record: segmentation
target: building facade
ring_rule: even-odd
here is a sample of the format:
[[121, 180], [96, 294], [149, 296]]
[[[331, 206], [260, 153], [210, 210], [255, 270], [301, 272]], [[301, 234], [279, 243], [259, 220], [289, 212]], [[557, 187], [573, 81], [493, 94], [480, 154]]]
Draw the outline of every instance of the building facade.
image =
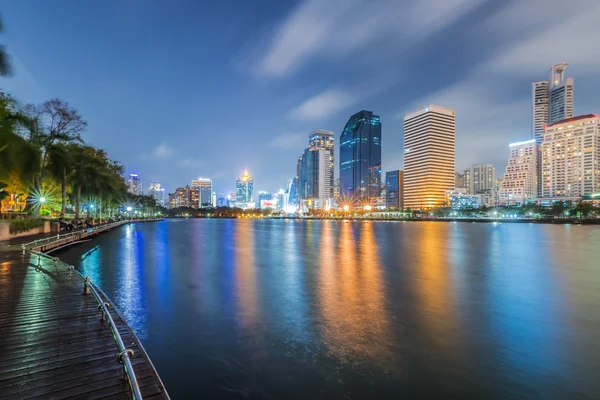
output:
[[208, 178], [203, 178], [201, 177], [196, 180], [192, 180], [192, 188], [198, 191], [198, 201], [195, 207], [204, 208], [208, 208], [213, 206], [212, 195], [212, 180]]
[[534, 201], [537, 196], [537, 183], [538, 147], [535, 139], [527, 141], [509, 144], [509, 157], [498, 199], [499, 204], [508, 206], [513, 205], [522, 205]]
[[151, 183], [148, 188], [147, 193], [149, 195], [155, 198], [157, 204], [164, 207], [166, 202], [165, 195], [165, 189], [161, 188], [161, 184], [157, 182], [151, 182]]
[[494, 166], [490, 164], [477, 164], [472, 166], [464, 171], [464, 186], [467, 190], [468, 194], [481, 194], [487, 191], [491, 191], [494, 192], [496, 176], [496, 171]]
[[548, 73], [548, 80], [532, 83], [532, 137], [540, 145], [544, 132], [545, 126], [573, 116], [574, 90], [574, 82], [573, 78], [565, 78], [565, 70], [569, 64], [563, 63], [551, 67]]
[[141, 181], [138, 174], [131, 174], [129, 175], [128, 184], [128, 192], [135, 195], [139, 195], [143, 194]]
[[407, 114], [404, 119], [404, 207], [414, 209], [426, 209], [444, 206], [446, 202], [445, 192], [453, 189], [455, 185], [455, 116], [452, 110], [434, 105], [430, 105], [424, 109]]
[[191, 201], [191, 190], [190, 186], [186, 185], [185, 187], [179, 188], [176, 189], [175, 193], [169, 194], [169, 208], [187, 207], [191, 207], [192, 202]]
[[298, 192], [299, 197], [304, 205], [308, 203], [315, 208], [323, 208], [332, 197], [331, 178], [330, 154], [329, 150], [320, 150], [312, 148], [307, 148], [303, 154], [300, 169]]
[[465, 178], [464, 174], [458, 173], [460, 172], [455, 172], [455, 184], [454, 188], [466, 188], [465, 183]]
[[374, 198], [380, 196], [381, 178], [381, 118], [370, 111], [363, 110], [350, 117], [344, 128], [340, 137], [340, 178], [340, 197], [350, 199]]
[[253, 197], [253, 181], [247, 170], [246, 170], [242, 176], [236, 180], [236, 188], [235, 201], [236, 205], [242, 208], [246, 208], [251, 207], [254, 202]]
[[329, 152], [329, 164], [328, 168], [329, 180], [328, 186], [333, 189], [334, 183], [334, 163], [335, 137], [333, 132], [326, 130], [314, 130], [309, 137], [309, 148], [317, 150], [325, 150]]
[[556, 122], [546, 127], [541, 144], [541, 171], [542, 190], [540, 197], [554, 198], [559, 197], [579, 197], [600, 192], [600, 133], [598, 115], [588, 114]]
[[386, 172], [386, 183], [385, 188], [386, 208], [396, 209], [400, 210], [404, 208], [404, 171], [400, 170]]

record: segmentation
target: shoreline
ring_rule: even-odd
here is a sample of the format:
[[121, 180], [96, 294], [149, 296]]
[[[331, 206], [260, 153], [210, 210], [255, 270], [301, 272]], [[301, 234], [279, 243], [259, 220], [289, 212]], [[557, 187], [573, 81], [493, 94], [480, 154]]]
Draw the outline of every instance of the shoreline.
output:
[[386, 222], [442, 222], [449, 223], [454, 222], [477, 223], [526, 223], [543, 224], [562, 225], [570, 224], [581, 225], [600, 225], [600, 218], [578, 219], [563, 218], [551, 219], [522, 219], [518, 218], [504, 219], [465, 218], [382, 218], [370, 217], [362, 218], [358, 217], [338, 218], [310, 217], [289, 217], [284, 217], [245, 218], [231, 217], [167, 217], [164, 219], [203, 219], [264, 220], [291, 220], [314, 221], [328, 220], [337, 221], [363, 221]]

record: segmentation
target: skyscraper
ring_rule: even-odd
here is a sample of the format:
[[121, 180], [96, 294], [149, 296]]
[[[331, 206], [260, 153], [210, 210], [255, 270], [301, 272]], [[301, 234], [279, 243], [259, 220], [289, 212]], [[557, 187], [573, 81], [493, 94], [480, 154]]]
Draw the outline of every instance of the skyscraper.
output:
[[404, 119], [404, 207], [414, 209], [425, 209], [443, 206], [446, 202], [446, 191], [454, 189], [455, 183], [455, 112], [449, 109], [433, 105], [429, 106], [421, 110], [407, 114]]
[[308, 201], [316, 208], [321, 208], [325, 206], [327, 201], [332, 198], [331, 177], [330, 150], [321, 150], [313, 148], [307, 148], [301, 158], [298, 190], [299, 196], [303, 201]]
[[538, 151], [535, 139], [509, 144], [510, 152], [506, 170], [498, 198], [499, 205], [522, 205], [528, 202], [534, 201], [537, 196], [537, 164]]
[[404, 207], [404, 171], [398, 170], [386, 172], [386, 208], [403, 209]]
[[370, 111], [363, 110], [350, 117], [344, 128], [340, 137], [340, 196], [346, 198], [374, 198], [380, 196], [381, 176], [381, 118]]
[[309, 148], [319, 150], [325, 150], [329, 152], [329, 165], [328, 169], [329, 177], [329, 187], [333, 189], [334, 183], [334, 148], [335, 144], [334, 133], [330, 131], [326, 130], [314, 130], [309, 137]]
[[192, 189], [197, 188], [198, 192], [198, 202], [197, 206], [200, 208], [212, 207], [212, 181], [208, 178], [203, 178], [201, 177], [196, 180], [192, 180]]
[[138, 175], [139, 174], [131, 174], [129, 175], [128, 186], [128, 192], [137, 195], [141, 195], [142, 193], [142, 187], [140, 179]]
[[236, 180], [236, 194], [235, 199], [236, 203], [244, 204], [253, 203], [253, 181], [247, 170], [246, 170], [242, 176]]
[[545, 126], [573, 116], [574, 90], [574, 82], [573, 78], [565, 78], [565, 71], [568, 66], [567, 62], [552, 66], [548, 73], [548, 80], [532, 83], [532, 95], [533, 99], [532, 116], [532, 138], [536, 140], [539, 146], [543, 134]]
[[542, 170], [541, 181], [542, 191], [539, 197], [580, 197], [584, 195], [600, 192], [600, 122], [597, 115], [588, 114], [556, 122], [546, 127], [541, 146], [542, 159], [540, 164]]

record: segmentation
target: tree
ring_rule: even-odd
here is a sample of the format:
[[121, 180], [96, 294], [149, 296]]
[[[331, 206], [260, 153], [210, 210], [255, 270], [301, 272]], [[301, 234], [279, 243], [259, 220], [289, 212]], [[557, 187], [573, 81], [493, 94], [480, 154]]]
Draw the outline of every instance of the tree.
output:
[[60, 217], [64, 218], [66, 210], [67, 190], [67, 177], [71, 159], [66, 145], [60, 144], [53, 144], [47, 147], [46, 151], [47, 159], [47, 163], [46, 167], [51, 176], [59, 182], [61, 187], [61, 206]]

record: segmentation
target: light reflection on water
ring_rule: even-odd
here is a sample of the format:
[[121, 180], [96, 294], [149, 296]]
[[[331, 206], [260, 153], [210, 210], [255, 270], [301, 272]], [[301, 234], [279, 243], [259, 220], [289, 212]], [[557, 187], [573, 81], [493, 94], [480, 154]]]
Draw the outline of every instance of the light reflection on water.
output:
[[386, 398], [436, 396], [482, 398], [532, 397], [537, 398], [591, 398], [600, 391], [596, 374], [600, 367], [600, 245], [600, 229], [595, 227], [518, 224], [376, 223], [324, 221], [173, 220], [160, 223], [128, 225], [58, 255], [90, 276], [115, 302], [144, 343], [173, 398], [187, 398], [191, 394], [213, 398]]

